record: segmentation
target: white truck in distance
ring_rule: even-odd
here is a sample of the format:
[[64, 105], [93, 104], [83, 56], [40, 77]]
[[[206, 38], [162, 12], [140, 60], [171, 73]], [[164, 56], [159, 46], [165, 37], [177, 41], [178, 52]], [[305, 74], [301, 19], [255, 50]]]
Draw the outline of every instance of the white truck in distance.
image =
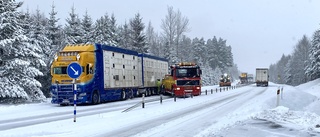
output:
[[268, 68], [256, 68], [256, 85], [259, 86], [268, 86], [268, 78], [269, 80]]

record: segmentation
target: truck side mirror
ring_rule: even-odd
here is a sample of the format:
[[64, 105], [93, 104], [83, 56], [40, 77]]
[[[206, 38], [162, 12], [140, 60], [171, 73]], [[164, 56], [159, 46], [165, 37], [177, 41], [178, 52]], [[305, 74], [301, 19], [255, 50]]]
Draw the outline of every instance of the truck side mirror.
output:
[[93, 74], [93, 64], [89, 63], [89, 74]]
[[93, 65], [90, 63], [88, 63], [86, 67], [87, 71], [86, 74], [88, 75], [89, 74], [93, 74]]

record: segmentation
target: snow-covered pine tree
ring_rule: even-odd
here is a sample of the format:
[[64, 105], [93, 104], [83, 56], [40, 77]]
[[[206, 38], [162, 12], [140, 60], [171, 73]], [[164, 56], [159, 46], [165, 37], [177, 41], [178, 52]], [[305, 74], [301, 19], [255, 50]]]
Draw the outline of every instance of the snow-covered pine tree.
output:
[[307, 82], [308, 79], [307, 78], [305, 74], [305, 69], [309, 60], [309, 53], [311, 45], [310, 41], [308, 40], [307, 36], [304, 35], [300, 41], [299, 39], [299, 41], [295, 47], [291, 58], [288, 63], [288, 69], [287, 74], [289, 77], [285, 80], [289, 81], [285, 83], [287, 84], [295, 86]]
[[132, 42], [131, 45], [133, 46], [133, 50], [134, 50], [140, 53], [148, 53], [149, 46], [148, 48], [146, 42], [146, 37], [144, 33], [144, 30], [145, 26], [143, 22], [142, 23], [142, 18], [138, 12], [133, 19], [130, 19], [130, 34], [131, 38], [130, 42]]
[[310, 78], [312, 80], [319, 78], [320, 78], [320, 29], [316, 31], [315, 31], [313, 35], [310, 51], [310, 57], [309, 55], [311, 62], [310, 60], [310, 64], [306, 67], [306, 73]]
[[[194, 60], [191, 62], [194, 62], [201, 66], [200, 67], [204, 66], [205, 63], [206, 65], [205, 59], [207, 48], [205, 44], [205, 42], [203, 38], [199, 39], [200, 38], [194, 38], [192, 42], [193, 50], [194, 51], [190, 51], [193, 55], [194, 56]], [[205, 73], [207, 72], [202, 72]]]
[[[62, 41], [62, 36], [59, 34], [63, 33], [60, 31], [62, 27], [61, 26], [57, 24], [59, 20], [59, 18], [56, 18], [57, 12], [55, 11], [55, 7], [53, 2], [51, 12], [49, 13], [49, 17], [48, 21], [47, 30], [48, 30], [46, 36], [47, 34], [48, 39], [50, 39], [52, 43], [51, 44], [52, 49], [53, 53], [57, 53], [56, 52], [61, 50], [64, 46], [61, 41]], [[52, 57], [54, 56], [53, 54]], [[50, 63], [51, 65], [51, 62]]]
[[290, 58], [288, 62], [285, 66], [284, 71], [285, 73], [283, 74], [284, 82], [285, 84], [292, 85], [293, 81], [293, 69], [289, 68], [291, 67], [293, 62], [292, 57], [291, 60]]
[[111, 22], [109, 22], [110, 26], [110, 30], [109, 28], [110, 32], [109, 30], [110, 36], [110, 44], [114, 46], [118, 46], [119, 41], [120, 39], [118, 33], [119, 35], [119, 31], [117, 26], [116, 19], [114, 15], [115, 14], [112, 14], [109, 21]]
[[217, 49], [218, 41], [215, 35], [213, 38], [207, 41], [208, 53], [209, 58], [208, 61], [209, 64], [212, 69], [216, 69], [218, 66], [219, 56], [218, 58], [219, 54], [219, 49]]
[[82, 36], [82, 42], [86, 44], [93, 43], [94, 43], [93, 34], [93, 23], [91, 17], [89, 16], [87, 11], [86, 11], [84, 16], [83, 17], [81, 24], [82, 30], [83, 30], [82, 33], [84, 33], [80, 36]]
[[41, 58], [40, 53], [42, 51], [40, 46], [33, 44], [28, 42], [32, 41], [24, 34], [23, 23], [23, 18], [22, 13], [17, 11], [17, 9], [22, 6], [22, 2], [16, 2], [13, 0], [5, 0], [0, 2], [0, 43], [0, 102], [20, 102], [25, 101], [40, 100], [45, 99], [44, 95], [40, 89], [41, 83], [34, 78], [43, 74], [34, 66], [34, 62], [39, 62], [41, 65], [45, 63]]
[[221, 38], [219, 38], [218, 42], [217, 40], [217, 45], [215, 45], [216, 54], [218, 59], [217, 62], [218, 67], [222, 69], [222, 70], [226, 70], [227, 68], [232, 67], [233, 63], [233, 59], [232, 55], [231, 48], [230, 46], [226, 46], [226, 40], [224, 40]]
[[157, 39], [155, 38], [157, 38], [153, 27], [151, 23], [151, 22], [150, 20], [146, 30], [146, 43], [149, 48], [149, 51], [148, 52], [154, 55], [160, 56], [159, 55], [159, 51], [160, 47], [158, 46], [161, 46], [157, 44]]
[[43, 71], [44, 75], [41, 79], [42, 88], [41, 88], [44, 93], [46, 97], [50, 97], [50, 91], [49, 91], [51, 84], [51, 77], [50, 70], [52, 62], [54, 58], [54, 55], [58, 52], [63, 48], [65, 44], [62, 42], [65, 42], [65, 40], [62, 34], [63, 34], [62, 28], [61, 25], [58, 25], [59, 18], [56, 17], [57, 13], [55, 10], [54, 2], [51, 7], [51, 11], [49, 13], [49, 17], [47, 20], [47, 25], [45, 26], [47, 31], [44, 33], [46, 33], [46, 37], [52, 42], [49, 45], [51, 53], [50, 51], [50, 53], [46, 59], [46, 66], [47, 64], [45, 71]]
[[114, 44], [116, 43], [111, 38], [111, 34], [110, 25], [111, 27], [110, 19], [108, 15], [108, 13], [106, 13], [106, 14], [96, 21], [94, 29], [94, 39], [96, 43], [98, 43], [110, 45], [115, 46]]
[[274, 74], [277, 75], [273, 77], [275, 77], [279, 80], [277, 80], [279, 85], [280, 84], [285, 84], [286, 79], [285, 81], [286, 76], [285, 76], [287, 69], [286, 71], [287, 64], [289, 61], [291, 57], [291, 55], [285, 56], [286, 55], [282, 55], [281, 59], [277, 62], [276, 66], [277, 70], [277, 73]]
[[30, 24], [30, 28], [31, 30], [29, 36], [31, 39], [31, 43], [37, 45], [42, 48], [42, 53], [43, 53], [42, 57], [46, 64], [46, 66], [50, 64], [49, 63], [53, 54], [51, 49], [55, 48], [51, 46], [52, 41], [49, 39], [48, 39], [46, 34], [48, 33], [46, 28], [47, 24], [47, 20], [45, 16], [42, 14], [41, 14], [39, 9], [37, 9], [36, 12], [36, 14], [31, 17], [33, 18]]
[[276, 64], [271, 64], [269, 67], [269, 81], [276, 83], [280, 82], [278, 80], [278, 74], [277, 76], [278, 73]]
[[107, 25], [104, 17], [100, 17], [100, 19], [97, 19], [94, 26], [94, 31], [93, 36], [94, 34], [94, 40], [96, 43], [107, 44], [107, 41], [106, 43], [105, 39], [109, 39], [108, 35], [107, 37], [107, 32], [104, 30], [109, 27]]
[[130, 32], [128, 24], [125, 21], [124, 25], [120, 26], [119, 27], [119, 45], [118, 43], [119, 47], [121, 47], [127, 49], [132, 49], [132, 48], [130, 44]]
[[52, 42], [47, 36], [48, 31], [46, 28], [48, 25], [48, 21], [44, 14], [41, 14], [39, 9], [36, 9], [36, 14], [31, 16], [32, 20], [30, 24], [30, 28], [31, 30], [28, 36], [31, 40], [31, 44], [41, 47], [42, 51], [41, 50], [40, 55], [45, 64], [38, 66], [40, 63], [36, 61], [32, 61], [33, 65], [37, 67], [44, 75], [35, 78], [40, 81], [42, 85], [42, 88], [41, 88], [43, 92], [46, 96], [50, 96], [49, 90], [50, 82], [51, 84], [50, 77], [51, 77], [50, 72], [50, 63], [55, 53], [54, 48], [56, 48], [51, 46]]
[[71, 18], [67, 18], [66, 21], [67, 23], [64, 30], [65, 30], [66, 38], [66, 43], [69, 44], [78, 44], [83, 43], [82, 39], [80, 38], [84, 37], [82, 35], [83, 33], [81, 27], [81, 21], [78, 16], [75, 12], [75, 10], [74, 5], [71, 9], [71, 13], [69, 13], [70, 17]]

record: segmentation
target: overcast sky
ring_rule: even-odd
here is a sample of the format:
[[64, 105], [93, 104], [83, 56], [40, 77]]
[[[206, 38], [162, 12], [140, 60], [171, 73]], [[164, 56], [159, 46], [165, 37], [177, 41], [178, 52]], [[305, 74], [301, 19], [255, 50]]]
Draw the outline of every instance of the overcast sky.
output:
[[[55, 0], [54, 3], [60, 19], [60, 24], [64, 24], [66, 19], [71, 11], [71, 7], [74, 5], [77, 14], [82, 18], [86, 10], [95, 21], [106, 13], [115, 15], [118, 24], [122, 24], [132, 18], [136, 13], [140, 13], [146, 26], [150, 20], [157, 33], [163, 32], [160, 28], [161, 20], [165, 18], [168, 6], [172, 6], [176, 12], [179, 9], [183, 16], [186, 16], [189, 20], [191, 31], [185, 34], [191, 38], [198, 37], [202, 37], [206, 40], [215, 36], [227, 40], [227, 44], [231, 46], [234, 60], [241, 72], [255, 73], [255, 68], [260, 67], [269, 67], [270, 64], [275, 63], [280, 59], [283, 54], [287, 55], [292, 53], [294, 47], [302, 36], [306, 35], [310, 38], [315, 30], [320, 28], [320, 0], [203, 0], [199, 1], [195, 0]], [[24, 1], [23, 9], [25, 12], [28, 7], [30, 12], [34, 13], [37, 8], [48, 16], [53, 0], [18, 0], [16, 1]]]

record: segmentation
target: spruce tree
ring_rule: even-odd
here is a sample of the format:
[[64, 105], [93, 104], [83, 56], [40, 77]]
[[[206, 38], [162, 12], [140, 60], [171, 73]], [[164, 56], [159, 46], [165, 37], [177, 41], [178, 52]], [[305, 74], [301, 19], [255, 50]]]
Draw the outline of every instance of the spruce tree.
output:
[[74, 6], [73, 6], [70, 13], [69, 14], [70, 16], [71, 17], [66, 19], [67, 23], [65, 27], [66, 39], [66, 43], [69, 44], [79, 44], [83, 43], [83, 40], [80, 38], [84, 37], [82, 35], [83, 33], [81, 27], [81, 22], [78, 16], [75, 12], [75, 10]]
[[87, 11], [86, 11], [81, 23], [82, 31], [83, 29], [82, 34], [83, 32], [82, 37], [82, 42], [85, 43], [94, 43], [93, 34], [93, 23], [91, 17], [89, 16]]
[[140, 53], [148, 53], [148, 48], [146, 42], [146, 37], [143, 31], [144, 31], [145, 26], [143, 22], [142, 23], [142, 18], [139, 13], [137, 13], [134, 18], [130, 20], [131, 36], [131, 40], [133, 48], [133, 50], [134, 50]]
[[311, 48], [310, 51], [310, 63], [306, 68], [306, 73], [311, 79], [312, 80], [319, 78], [320, 78], [320, 46], [320, 29], [316, 31], [315, 31], [313, 35]]
[[22, 6], [22, 2], [17, 2], [10, 0], [5, 0], [0, 2], [0, 44], [0, 102], [15, 102], [41, 100], [45, 98], [41, 90], [41, 83], [35, 79], [35, 77], [43, 75], [41, 71], [35, 65], [35, 63], [40, 63], [36, 65], [44, 64], [40, 54], [43, 51], [39, 45], [30, 43], [31, 40], [25, 34], [23, 27], [23, 18], [22, 13], [17, 11], [17, 9]]

